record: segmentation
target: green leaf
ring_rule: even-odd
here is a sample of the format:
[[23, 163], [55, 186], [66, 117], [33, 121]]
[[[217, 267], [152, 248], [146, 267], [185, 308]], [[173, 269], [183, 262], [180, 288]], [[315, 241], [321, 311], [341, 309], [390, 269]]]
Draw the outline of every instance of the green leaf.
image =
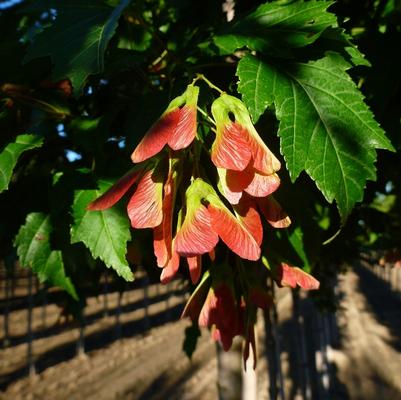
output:
[[29, 47], [24, 62], [38, 57], [51, 56], [54, 65], [53, 74], [53, 80], [69, 78], [77, 94], [81, 94], [86, 78], [91, 74], [95, 74], [103, 71], [104, 65], [104, 56], [107, 46], [115, 31], [121, 14], [130, 1], [124, 0], [114, 9], [98, 1], [61, 0], [56, 3], [52, 2], [51, 7], [57, 9], [58, 13], [56, 20], [51, 26], [35, 37], [33, 42]]
[[126, 29], [121, 36], [119, 36], [117, 45], [118, 49], [124, 49], [128, 50], [141, 52], [147, 50], [151, 45], [153, 36], [149, 31], [147, 27], [139, 24], [131, 24], [127, 27], [130, 29]]
[[281, 139], [281, 151], [285, 159], [293, 182], [304, 169], [314, 181], [327, 200], [331, 202], [335, 199], [343, 222], [355, 204], [362, 199], [366, 180], [375, 180], [376, 148], [394, 150], [363, 100], [363, 96], [345, 71], [350, 67], [338, 54], [332, 53], [319, 60], [306, 63], [288, 62], [274, 65], [250, 55], [246, 56], [240, 61], [237, 72], [240, 79], [238, 88], [255, 121], [267, 105], [274, 104], [277, 118], [280, 122], [278, 133]]
[[224, 54], [232, 54], [237, 48], [248, 47], [249, 49], [278, 56], [289, 56], [291, 48], [303, 47], [314, 42], [327, 27], [336, 25], [336, 16], [325, 10], [333, 3], [325, 1], [296, 1], [291, 3], [282, 3], [276, 2], [263, 4], [247, 16], [230, 25], [219, 35], [214, 38], [214, 42]]
[[0, 154], [0, 193], [8, 188], [9, 183], [12, 176], [13, 169], [14, 169], [20, 155], [24, 152], [31, 149], [39, 147], [43, 144], [43, 138], [36, 135], [31, 135], [25, 134], [17, 136], [17, 137], [14, 143], [8, 144]]
[[90, 211], [86, 210], [87, 205], [93, 200], [100, 196], [110, 185], [104, 182], [100, 182], [101, 190], [81, 190], [76, 192], [72, 210], [74, 220], [74, 224], [71, 228], [71, 243], [83, 242], [89, 249], [94, 258], [100, 258], [107, 266], [112, 268], [127, 281], [132, 281], [134, 278], [131, 270], [125, 257], [127, 250], [127, 243], [131, 238], [129, 222], [128, 218], [124, 215], [115, 207], [102, 211]]
[[370, 62], [369, 62], [359, 50], [356, 45], [352, 43], [352, 36], [346, 33], [344, 29], [336, 27], [338, 28], [329, 28], [324, 31], [316, 43], [318, 45], [327, 52], [328, 50], [340, 53], [343, 57], [350, 60], [354, 66], [362, 65], [365, 66], [371, 66]]
[[309, 260], [308, 256], [305, 250], [304, 239], [304, 234], [301, 227], [297, 226], [294, 229], [287, 231], [288, 239], [297, 255], [302, 261], [303, 265], [298, 266], [307, 272], [311, 272], [311, 264]]
[[15, 246], [17, 246], [17, 253], [22, 266], [31, 268], [38, 276], [41, 282], [46, 281], [65, 290], [76, 300], [78, 300], [78, 296], [70, 279], [65, 274], [61, 251], [57, 250], [51, 250], [50, 243], [50, 236], [52, 232], [52, 227], [49, 215], [42, 213], [31, 213], [27, 216], [25, 225], [21, 226], [15, 240]]
[[397, 201], [397, 196], [393, 194], [386, 195], [381, 193], [377, 193], [375, 197], [369, 207], [386, 214], [390, 213], [395, 206]]

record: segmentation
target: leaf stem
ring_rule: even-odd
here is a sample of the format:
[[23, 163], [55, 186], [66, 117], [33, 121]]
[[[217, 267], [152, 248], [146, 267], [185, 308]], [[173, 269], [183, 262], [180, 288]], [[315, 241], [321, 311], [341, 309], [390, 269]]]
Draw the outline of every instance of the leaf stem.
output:
[[202, 109], [198, 106], [197, 105], [197, 110], [210, 122], [215, 126], [216, 126], [216, 122]]
[[210, 88], [214, 89], [220, 93], [221, 94], [222, 94], [226, 93], [215, 85], [202, 74], [197, 74], [195, 79], [193, 83], [200, 79], [202, 79]]
[[155, 66], [164, 59], [167, 54], [168, 56], [168, 52], [165, 48], [161, 54], [162, 55], [160, 55], [150, 64], [153, 68]]

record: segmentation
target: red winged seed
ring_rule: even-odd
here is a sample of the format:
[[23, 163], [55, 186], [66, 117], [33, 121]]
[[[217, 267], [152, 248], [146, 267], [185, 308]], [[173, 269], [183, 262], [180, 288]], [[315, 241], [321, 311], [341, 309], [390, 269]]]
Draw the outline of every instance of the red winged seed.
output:
[[317, 290], [320, 285], [319, 281], [309, 274], [297, 267], [291, 267], [285, 263], [281, 263], [279, 270], [278, 283], [282, 286], [288, 286], [294, 289], [297, 285], [304, 289], [309, 290]]
[[210, 252], [214, 249], [218, 241], [218, 236], [215, 232], [210, 230], [211, 222], [210, 215], [206, 207], [200, 204], [200, 206], [191, 218], [186, 217], [181, 228], [177, 233], [175, 240], [175, 249], [181, 256], [190, 257]]
[[251, 150], [248, 145], [247, 132], [240, 124], [232, 123], [229, 125], [224, 127], [223, 131], [218, 133], [212, 147], [211, 158], [214, 164], [218, 167], [234, 170], [241, 171], [245, 169], [251, 159]]
[[191, 144], [194, 139], [196, 135], [196, 108], [188, 106], [183, 106], [180, 110], [179, 117], [178, 121], [173, 132], [169, 138], [167, 142], [170, 148], [174, 150], [178, 150], [183, 149], [187, 147]]
[[118, 202], [122, 197], [130, 188], [136, 181], [139, 178], [143, 171], [141, 170], [135, 170], [128, 173], [121, 178], [113, 185], [102, 195], [87, 206], [87, 210], [92, 210], [90, 211], [108, 209]]
[[152, 157], [161, 151], [173, 134], [180, 119], [181, 115], [181, 111], [178, 107], [164, 115], [153, 125], [145, 135], [134, 151], [131, 156], [133, 162], [138, 163]]
[[136, 190], [129, 202], [127, 206], [127, 212], [133, 228], [154, 228], [162, 223], [162, 193], [163, 183], [157, 181], [158, 178], [154, 170], [147, 170], [139, 182]]
[[255, 170], [252, 181], [251, 180], [250, 184], [243, 190], [254, 197], [264, 197], [269, 195], [276, 191], [280, 185], [280, 180], [277, 174], [264, 175], [259, 173]]
[[235, 253], [244, 259], [253, 260], [258, 260], [260, 256], [260, 248], [253, 236], [228, 210], [219, 208], [209, 204], [208, 206], [208, 210], [210, 214], [213, 231], [216, 232], [226, 245]]
[[244, 195], [238, 204], [233, 206], [238, 218], [240, 219], [242, 223], [246, 228], [252, 235], [258, 245], [260, 246], [262, 242], [263, 238], [263, 228], [261, 220], [259, 214], [257, 210], [255, 201], [247, 195]]
[[288, 227], [291, 223], [290, 219], [283, 209], [282, 209], [280, 205], [271, 195], [267, 197], [261, 198], [256, 199], [259, 208], [261, 212], [270, 225], [276, 228], [284, 228]]

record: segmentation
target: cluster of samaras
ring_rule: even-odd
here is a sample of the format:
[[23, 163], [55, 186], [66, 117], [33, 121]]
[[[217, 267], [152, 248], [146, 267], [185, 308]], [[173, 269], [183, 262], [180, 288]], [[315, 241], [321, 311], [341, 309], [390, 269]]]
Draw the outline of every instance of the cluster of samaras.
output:
[[[260, 213], [274, 228], [286, 228], [291, 222], [272, 195], [278, 188], [281, 182], [276, 172], [280, 169], [280, 163], [255, 130], [246, 107], [239, 99], [224, 93], [212, 103], [211, 112], [214, 122], [215, 140], [209, 150], [197, 134], [197, 105], [199, 88], [191, 83], [182, 95], [172, 100], [167, 109], [145, 135], [132, 154], [132, 159], [136, 166], [89, 206], [89, 210], [103, 210], [112, 206], [132, 187], [136, 185], [126, 208], [133, 228], [153, 228], [153, 246], [158, 266], [162, 268], [161, 281], [168, 282], [178, 271], [181, 257], [186, 259], [193, 283], [198, 283], [202, 270], [202, 255], [207, 254], [214, 261], [216, 247], [220, 238], [230, 250], [242, 259], [253, 261], [260, 260], [263, 235], [263, 227]], [[267, 307], [270, 299], [264, 287], [251, 268], [247, 268], [241, 279], [241, 284], [237, 284], [233, 269], [227, 261], [204, 272], [204, 277], [183, 312], [201, 325], [212, 327], [214, 338], [221, 341], [225, 349], [229, 348], [235, 335], [242, 334], [249, 344], [254, 345], [254, 324], [256, 307]], [[300, 270], [291, 269], [290, 277], [296, 284], [305, 279], [314, 279]], [[205, 153], [216, 168], [213, 177], [200, 162]], [[285, 283], [287, 277], [281, 276], [281, 283]], [[311, 281], [310, 288], [317, 283]]]

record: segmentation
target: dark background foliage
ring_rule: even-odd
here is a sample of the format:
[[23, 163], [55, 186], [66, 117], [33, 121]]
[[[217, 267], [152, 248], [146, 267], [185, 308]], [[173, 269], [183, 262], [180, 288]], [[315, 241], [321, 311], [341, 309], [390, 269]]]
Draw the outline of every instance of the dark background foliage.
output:
[[[12, 261], [16, 256], [14, 240], [29, 213], [40, 212], [49, 215], [52, 227], [49, 237], [50, 248], [61, 252], [63, 268], [82, 299], [95, 285], [104, 263], [94, 259], [82, 243], [70, 244], [71, 208], [75, 191], [82, 189], [96, 189], [98, 179], [113, 181], [129, 169], [131, 151], [152, 123], [163, 111], [171, 98], [181, 92], [197, 73], [202, 73], [224, 90], [236, 94], [236, 69], [241, 53], [223, 54], [212, 39], [226, 29], [227, 14], [222, 12], [221, 3], [213, 0], [198, 2], [181, 0], [101, 1], [0, 1], [0, 151], [24, 133], [37, 135], [44, 139], [42, 146], [22, 154], [19, 158], [7, 191], [0, 194], [0, 257]], [[362, 247], [390, 248], [401, 245], [400, 219], [401, 169], [399, 153], [378, 151], [377, 182], [368, 182], [363, 202], [357, 205], [343, 226], [335, 206], [328, 204], [312, 180], [303, 174], [292, 184], [287, 172], [282, 173], [283, 183], [278, 196], [295, 223], [288, 234], [270, 235], [268, 246], [308, 270], [313, 267], [322, 285], [336, 272], [329, 269], [330, 261], [354, 256]], [[358, 65], [350, 71], [352, 78], [363, 93], [376, 118], [398, 151], [401, 145], [400, 136], [401, 5], [398, 0], [383, 1], [341, 0], [331, 5], [329, 11], [337, 15], [339, 23], [372, 66]], [[345, 42], [335, 43], [329, 36], [321, 38], [313, 45], [295, 50], [291, 57], [301, 60], [316, 60], [322, 57], [325, 51], [339, 49], [344, 54]], [[258, 121], [257, 128], [262, 135], [269, 134], [269, 146], [279, 155], [279, 139], [271, 132], [277, 132], [278, 121], [270, 108]], [[156, 274], [149, 233], [135, 231], [134, 241], [150, 251], [144, 251], [144, 262]], [[265, 2], [238, 0], [235, 4], [235, 18], [239, 18]], [[206, 110], [212, 96], [204, 91], [199, 102]], [[321, 290], [322, 303], [331, 296]]]

